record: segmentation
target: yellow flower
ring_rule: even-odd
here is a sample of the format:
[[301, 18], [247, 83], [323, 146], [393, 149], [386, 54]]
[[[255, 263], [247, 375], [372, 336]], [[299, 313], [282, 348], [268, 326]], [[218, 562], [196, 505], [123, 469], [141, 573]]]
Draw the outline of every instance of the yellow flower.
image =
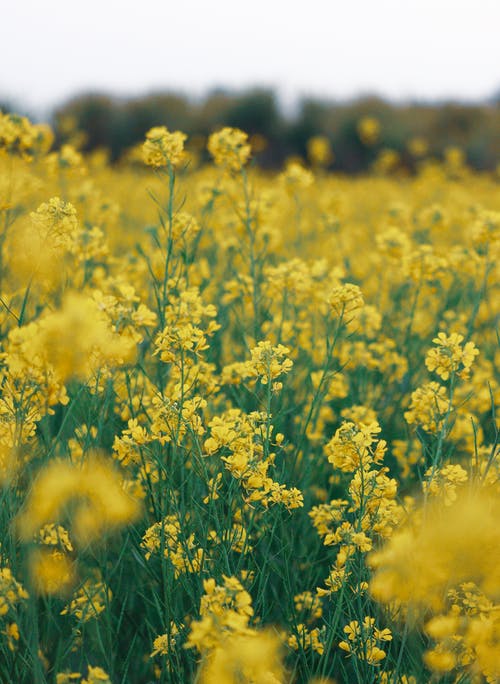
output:
[[179, 629], [175, 623], [171, 621], [170, 626], [170, 632], [160, 635], [154, 639], [153, 646], [153, 650], [150, 655], [150, 659], [158, 655], [167, 655], [176, 647], [178, 639], [177, 638], [179, 634]]
[[375, 571], [370, 586], [371, 593], [377, 600], [387, 603], [396, 600], [404, 604], [440, 609], [445, 604], [447, 588], [473, 578], [480, 589], [487, 595], [498, 598], [500, 583], [500, 532], [497, 522], [500, 511], [500, 504], [495, 494], [483, 489], [461, 491], [453, 503], [446, 505], [440, 500], [434, 500], [419, 511], [415, 511], [412, 519], [395, 533], [385, 547], [371, 555], [369, 560]]
[[30, 568], [33, 584], [36, 592], [40, 594], [51, 595], [63, 595], [67, 593], [76, 580], [76, 576], [74, 562], [61, 552], [57, 550], [40, 549], [32, 552], [30, 558]]
[[47, 202], [40, 205], [37, 210], [30, 215], [33, 226], [40, 237], [45, 241], [49, 242], [55, 248], [63, 247], [68, 248], [72, 246], [74, 242], [78, 228], [78, 223], [76, 210], [71, 203], [63, 201], [58, 197], [54, 197]]
[[81, 680], [81, 674], [76, 672], [66, 672], [64, 673], [58, 673], [56, 676], [56, 684], [73, 684], [79, 680]]
[[434, 496], [440, 496], [445, 506], [451, 505], [457, 498], [460, 487], [464, 485], [468, 480], [468, 475], [466, 470], [461, 466], [457, 464], [450, 464], [438, 469], [431, 468], [426, 471], [423, 486], [424, 491]]
[[[117, 333], [106, 314], [95, 300], [71, 291], [65, 296], [60, 309], [47, 314], [25, 331], [29, 338], [23, 346], [31, 357], [38, 355], [41, 363], [46, 362], [56, 371], [60, 380], [65, 382], [74, 376], [88, 381], [93, 374], [107, 365], [121, 365], [133, 359], [136, 347], [133, 338]], [[19, 336], [25, 329], [20, 327]]]
[[424, 660], [428, 668], [435, 672], [442, 673], [448, 672], [456, 668], [457, 662], [456, 656], [452, 652], [440, 649], [431, 649], [426, 652], [424, 656]]
[[339, 469], [345, 472], [352, 472], [359, 468], [366, 470], [374, 463], [380, 463], [385, 455], [386, 445], [385, 440], [377, 440], [376, 435], [382, 430], [376, 421], [367, 424], [361, 423], [357, 424], [343, 420], [341, 427], [337, 429], [333, 438], [326, 444], [325, 449], [329, 462]]
[[6, 625], [5, 629], [0, 633], [4, 634], [7, 640], [7, 645], [10, 651], [14, 652], [17, 648], [20, 637], [19, 629], [17, 623], [13, 622]]
[[199, 678], [200, 684], [233, 684], [237, 682], [253, 682], [261, 684], [281, 684], [285, 673], [281, 660], [282, 659], [280, 642], [276, 635], [269, 632], [259, 632], [253, 631], [248, 634], [232, 634], [223, 639], [220, 644], [206, 657], [200, 669]]
[[386, 656], [385, 651], [380, 648], [381, 643], [392, 640], [392, 632], [386, 628], [380, 631], [375, 625], [375, 619], [366, 615], [361, 624], [356, 620], [352, 621], [343, 628], [348, 640], [339, 642], [339, 647], [343, 650], [361, 660], [366, 661], [369, 665], [377, 666]]
[[424, 156], [428, 153], [429, 147], [428, 141], [422, 137], [414, 137], [409, 140], [407, 146], [408, 150], [412, 156], [419, 158]]
[[35, 533], [45, 524], [58, 518], [64, 511], [66, 506], [73, 501], [77, 502], [72, 513], [72, 534], [79, 544], [86, 544], [101, 538], [106, 531], [117, 529], [134, 521], [140, 513], [140, 507], [137, 501], [126, 494], [117, 471], [98, 454], [91, 453], [82, 464], [75, 465], [68, 461], [54, 460], [42, 469], [34, 484], [17, 521], [17, 528], [23, 541], [30, 541]]
[[457, 333], [452, 333], [449, 335], [443, 332], [439, 332], [437, 337], [433, 339], [436, 347], [431, 349], [427, 354], [425, 362], [429, 371], [434, 371], [444, 380], [448, 380], [451, 373], [457, 372], [460, 377], [464, 378], [468, 376], [475, 357], [479, 354], [479, 350], [475, 346], [474, 342], [468, 342], [462, 346], [464, 336]]
[[293, 365], [293, 361], [286, 356], [290, 353], [290, 349], [282, 345], [272, 346], [269, 341], [260, 341], [251, 351], [251, 360], [249, 364], [249, 369], [252, 376], [259, 378], [261, 383], [265, 385], [271, 382], [283, 374], [289, 373]]
[[300, 163], [296, 161], [289, 161], [286, 166], [283, 172], [280, 174], [279, 179], [284, 186], [287, 192], [293, 195], [298, 190], [307, 188], [313, 185], [314, 181], [314, 175]]
[[370, 116], [365, 116], [358, 122], [358, 133], [360, 138], [365, 145], [369, 146], [374, 145], [378, 141], [380, 133], [380, 124], [378, 120]]
[[347, 315], [364, 306], [364, 301], [362, 293], [358, 285], [350, 283], [345, 283], [345, 284], [335, 287], [331, 292], [328, 299], [330, 305], [335, 310], [337, 314]]
[[62, 525], [52, 523], [48, 523], [41, 528], [37, 536], [38, 539], [42, 544], [53, 547], [60, 547], [62, 550], [70, 552], [74, 550], [70, 540], [68, 532]]
[[20, 602], [28, 599], [29, 595], [22, 585], [17, 581], [8, 567], [0, 567], [0, 618], [8, 613], [10, 609]]
[[142, 148], [143, 160], [146, 164], [155, 168], [159, 168], [169, 166], [174, 168], [180, 164], [184, 159], [184, 143], [187, 138], [185, 134], [179, 131], [171, 132], [164, 126], [159, 126], [149, 130]]
[[61, 611], [61, 615], [66, 615], [71, 614], [80, 622], [87, 622], [98, 617], [109, 605], [112, 598], [111, 590], [103, 582], [87, 579], [74, 594], [72, 599], [66, 607]]
[[237, 172], [245, 165], [249, 158], [251, 153], [251, 148], [247, 141], [248, 137], [246, 133], [236, 128], [225, 127], [219, 131], [212, 134], [209, 138], [207, 147], [217, 166], [224, 167], [233, 172]]
[[111, 684], [111, 681], [108, 675], [102, 668], [98, 667], [93, 667], [89, 665], [87, 679], [82, 680], [82, 684]]
[[324, 136], [314, 136], [307, 141], [307, 152], [310, 163], [315, 166], [324, 167], [328, 166], [333, 160], [334, 156], [331, 147], [329, 139]]
[[448, 411], [451, 410], [450, 404], [447, 395], [446, 388], [435, 382], [430, 382], [412, 392], [409, 409], [403, 414], [409, 425], [421, 425], [427, 431], [433, 433], [438, 432]]
[[288, 645], [295, 650], [304, 649], [302, 650], [310, 649], [316, 652], [321, 656], [324, 652], [324, 640], [326, 636], [326, 628], [315, 628], [310, 630], [303, 624], [299, 623], [296, 628], [297, 634], [292, 634], [287, 640]]

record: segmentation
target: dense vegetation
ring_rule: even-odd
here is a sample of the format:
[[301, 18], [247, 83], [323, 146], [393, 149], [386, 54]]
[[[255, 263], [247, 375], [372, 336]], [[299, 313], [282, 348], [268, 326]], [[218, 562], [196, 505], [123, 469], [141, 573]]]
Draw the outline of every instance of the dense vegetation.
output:
[[[0, 114], [0, 681], [21, 684], [188, 682], [317, 682], [500, 682], [500, 572], [498, 403], [500, 198], [496, 174], [471, 170], [457, 149], [442, 162], [423, 158], [415, 176], [402, 175], [390, 155], [381, 156], [370, 173], [352, 178], [329, 173], [329, 140], [317, 135], [309, 143], [310, 167], [292, 159], [278, 172], [262, 171], [253, 161], [246, 133], [227, 127], [209, 136], [209, 164], [182, 133], [157, 126], [119, 165], [110, 166], [103, 152], [85, 155], [68, 143], [53, 151], [51, 130], [20, 117]], [[370, 146], [379, 133], [376, 119], [358, 121], [357, 134]]]

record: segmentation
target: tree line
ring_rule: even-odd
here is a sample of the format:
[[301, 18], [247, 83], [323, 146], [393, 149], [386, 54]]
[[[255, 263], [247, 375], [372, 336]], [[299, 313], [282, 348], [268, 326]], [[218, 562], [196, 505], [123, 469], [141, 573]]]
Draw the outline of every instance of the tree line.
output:
[[[201, 99], [194, 99], [185, 95], [165, 92], [124, 100], [105, 94], [84, 94], [66, 102], [54, 110], [52, 119], [58, 143], [63, 142], [77, 130], [82, 132], [79, 141], [84, 152], [106, 147], [113, 161], [119, 160], [127, 149], [142, 141], [147, 130], [156, 125], [165, 125], [172, 130], [180, 129], [190, 136], [192, 145], [203, 151], [203, 143], [208, 135], [221, 126], [238, 127], [253, 137], [256, 162], [266, 168], [278, 168], [287, 157], [296, 156], [308, 159], [308, 141], [319, 135], [329, 142], [333, 153], [322, 165], [342, 172], [357, 173], [367, 170], [384, 152], [391, 151], [399, 164], [412, 170], [421, 156], [443, 157], [451, 147], [460, 147], [469, 165], [478, 170], [495, 169], [500, 157], [500, 98], [492, 98], [489, 102], [470, 105], [455, 103], [410, 103], [398, 105], [376, 97], [366, 97], [346, 102], [339, 102], [308, 98], [301, 101], [294, 116], [289, 116], [280, 107], [273, 91], [257, 89], [238, 93], [222, 91], [214, 92]], [[363, 135], [363, 122], [375, 122], [376, 134], [369, 139]]]

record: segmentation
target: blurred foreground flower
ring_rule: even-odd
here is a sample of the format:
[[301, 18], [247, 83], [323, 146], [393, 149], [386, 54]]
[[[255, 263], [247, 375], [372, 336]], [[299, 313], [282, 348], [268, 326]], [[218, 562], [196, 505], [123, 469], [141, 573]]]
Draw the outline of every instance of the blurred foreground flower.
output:
[[378, 120], [373, 117], [365, 116], [359, 122], [357, 127], [358, 135], [363, 143], [368, 146], [374, 145], [378, 141], [380, 134], [380, 124]]
[[249, 634], [233, 634], [222, 640], [220, 644], [203, 662], [200, 673], [200, 684], [233, 684], [238, 681], [244, 684], [280, 684], [285, 681], [283, 668], [281, 663], [280, 644], [278, 637], [270, 632], [253, 632]]
[[329, 140], [326, 136], [318, 135], [309, 139], [307, 143], [307, 155], [310, 162], [313, 166], [322, 167], [326, 167], [333, 161], [334, 157]]
[[416, 511], [408, 524], [397, 532], [383, 549], [372, 554], [370, 560], [375, 572], [370, 586], [372, 595], [381, 602], [420, 609], [426, 614], [431, 610], [435, 615], [426, 625], [426, 632], [438, 642], [425, 656], [425, 662], [430, 669], [437, 672], [447, 672], [459, 667], [467, 667], [474, 673], [481, 672], [490, 682], [500, 679], [500, 529], [498, 522], [500, 511], [499, 492], [491, 489], [471, 489], [461, 493], [454, 502], [437, 500]]
[[35, 366], [44, 376], [48, 364], [56, 371], [58, 380], [64, 382], [74, 377], [88, 381], [96, 371], [101, 371], [106, 367], [120, 366], [133, 360], [136, 348], [133, 338], [116, 331], [107, 315], [98, 302], [84, 295], [72, 292], [66, 295], [60, 309], [48, 313], [35, 322], [13, 330], [9, 337], [10, 347], [9, 366], [19, 374], [23, 372], [32, 374]]
[[236, 128], [226, 127], [210, 136], [207, 147], [217, 166], [224, 167], [231, 171], [239, 171], [249, 159], [251, 152], [251, 148], [247, 141], [248, 137], [246, 133]]
[[115, 530], [132, 522], [139, 516], [140, 505], [124, 491], [119, 473], [98, 454], [90, 454], [82, 464], [73, 464], [68, 461], [54, 460], [43, 469], [35, 481], [24, 508], [17, 520], [17, 529], [22, 540], [28, 542], [44, 524], [60, 519], [64, 514], [68, 515], [67, 506], [72, 503], [71, 518], [72, 536], [78, 544], [84, 545], [100, 538], [105, 532]]

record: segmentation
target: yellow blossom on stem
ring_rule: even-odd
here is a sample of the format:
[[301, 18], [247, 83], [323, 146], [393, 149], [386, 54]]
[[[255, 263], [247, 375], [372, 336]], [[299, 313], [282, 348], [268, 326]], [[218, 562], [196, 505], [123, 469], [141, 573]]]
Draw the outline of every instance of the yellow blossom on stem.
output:
[[187, 138], [185, 134], [179, 131], [171, 132], [164, 126], [158, 126], [150, 129], [146, 135], [146, 140], [143, 145], [142, 149], [144, 162], [148, 165], [157, 168], [165, 167], [169, 166], [174, 168], [180, 164], [184, 158], [184, 143]]
[[433, 341], [436, 346], [428, 351], [425, 362], [429, 371], [434, 371], [444, 380], [448, 380], [451, 373], [457, 373], [460, 377], [464, 378], [468, 376], [475, 357], [480, 353], [473, 342], [468, 342], [463, 345], [464, 336], [457, 333], [452, 333], [449, 335], [441, 331]]
[[224, 167], [233, 172], [237, 172], [245, 165], [249, 158], [251, 153], [251, 148], [247, 141], [248, 137], [246, 133], [236, 128], [225, 127], [219, 131], [212, 134], [209, 138], [207, 147], [217, 166]]

